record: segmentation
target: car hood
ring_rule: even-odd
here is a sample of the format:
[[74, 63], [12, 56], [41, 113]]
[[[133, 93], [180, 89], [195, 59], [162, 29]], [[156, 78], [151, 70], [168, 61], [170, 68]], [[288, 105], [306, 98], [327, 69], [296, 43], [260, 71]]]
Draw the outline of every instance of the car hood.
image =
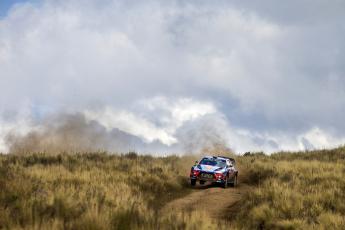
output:
[[221, 171], [222, 168], [217, 166], [204, 165], [200, 164], [199, 166], [198, 164], [198, 168], [203, 171], [208, 172], [215, 172], [216, 170]]

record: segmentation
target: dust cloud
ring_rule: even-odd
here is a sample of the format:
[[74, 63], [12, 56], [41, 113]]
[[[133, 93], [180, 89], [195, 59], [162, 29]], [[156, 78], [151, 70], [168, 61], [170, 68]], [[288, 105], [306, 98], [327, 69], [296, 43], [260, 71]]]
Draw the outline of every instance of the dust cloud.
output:
[[75, 114], [61, 114], [52, 116], [41, 121], [35, 129], [33, 129], [24, 135], [17, 134], [14, 130], [6, 136], [5, 141], [9, 149], [9, 153], [20, 154], [38, 152], [52, 153], [55, 154], [63, 152], [84, 152], [107, 151], [129, 151], [131, 147], [131, 142], [136, 141], [136, 137], [130, 135], [114, 128], [110, 133], [96, 121], [87, 121], [84, 115], [80, 113]]
[[204, 119], [188, 124], [176, 131], [175, 135], [178, 142], [172, 145], [168, 146], [157, 140], [150, 142], [146, 142], [136, 136], [116, 128], [110, 130], [105, 127], [96, 120], [88, 120], [83, 113], [68, 114], [61, 113], [49, 116], [41, 120], [36, 124], [25, 134], [21, 134], [14, 129], [9, 132], [5, 138], [5, 142], [8, 149], [8, 153], [15, 154], [38, 153], [47, 153], [51, 154], [68, 153], [101, 152], [122, 153], [133, 151], [140, 153], [150, 154], [159, 156], [173, 154], [181, 155], [188, 154], [198, 154], [227, 155], [233, 152], [228, 146], [224, 133], [225, 131], [219, 128], [224, 126], [215, 124]]

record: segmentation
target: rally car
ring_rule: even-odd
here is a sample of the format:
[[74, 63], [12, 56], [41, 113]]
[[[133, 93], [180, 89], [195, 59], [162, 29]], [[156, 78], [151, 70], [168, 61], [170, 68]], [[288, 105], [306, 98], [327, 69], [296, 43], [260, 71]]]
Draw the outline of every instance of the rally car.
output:
[[207, 181], [220, 184], [224, 189], [229, 185], [233, 187], [236, 186], [237, 182], [238, 171], [235, 167], [235, 160], [232, 158], [220, 156], [205, 156], [191, 168], [190, 177], [190, 181], [192, 186], [196, 186], [195, 185], [198, 180], [200, 184], [204, 184]]

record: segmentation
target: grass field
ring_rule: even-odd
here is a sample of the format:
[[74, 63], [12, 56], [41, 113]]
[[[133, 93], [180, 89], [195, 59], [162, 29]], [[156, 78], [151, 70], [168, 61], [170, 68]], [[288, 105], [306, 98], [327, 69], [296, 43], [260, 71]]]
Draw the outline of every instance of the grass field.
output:
[[[0, 155], [0, 229], [173, 229], [253, 229], [344, 229], [345, 223], [345, 147], [337, 149], [295, 153], [278, 153], [267, 156], [259, 153], [236, 157], [242, 178], [241, 182], [249, 185], [250, 189], [234, 207], [220, 219], [212, 218], [204, 213], [204, 210], [192, 210], [187, 213], [178, 212], [162, 213], [162, 209], [167, 202], [187, 195], [193, 192], [188, 183], [190, 166], [199, 158], [195, 156], [176, 156], [162, 157], [140, 156], [134, 153], [122, 155], [112, 155], [104, 153], [69, 154], [52, 155], [46, 154], [8, 155]], [[233, 191], [228, 187], [229, 193]]]
[[236, 223], [239, 228], [250, 229], [256, 228], [269, 229], [344, 229], [345, 221], [345, 147], [337, 149], [307, 152], [291, 153], [278, 153], [271, 156], [247, 156], [244, 163], [248, 171], [249, 178], [249, 182], [254, 185], [252, 191], [245, 196], [240, 207], [241, 211], [236, 217]]

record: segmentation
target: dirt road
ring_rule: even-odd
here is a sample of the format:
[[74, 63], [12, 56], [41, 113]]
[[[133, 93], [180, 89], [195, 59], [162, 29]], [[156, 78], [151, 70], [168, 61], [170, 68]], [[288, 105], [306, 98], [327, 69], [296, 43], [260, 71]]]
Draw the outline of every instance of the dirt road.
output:
[[229, 187], [225, 189], [215, 185], [196, 185], [195, 188], [190, 188], [193, 190], [191, 193], [184, 197], [173, 200], [164, 207], [162, 211], [166, 213], [172, 211], [185, 212], [189, 212], [195, 210], [203, 211], [208, 215], [213, 218], [220, 218], [224, 217], [224, 213], [231, 212], [234, 207], [241, 199], [244, 193], [250, 188], [247, 184], [240, 183], [234, 188]]

